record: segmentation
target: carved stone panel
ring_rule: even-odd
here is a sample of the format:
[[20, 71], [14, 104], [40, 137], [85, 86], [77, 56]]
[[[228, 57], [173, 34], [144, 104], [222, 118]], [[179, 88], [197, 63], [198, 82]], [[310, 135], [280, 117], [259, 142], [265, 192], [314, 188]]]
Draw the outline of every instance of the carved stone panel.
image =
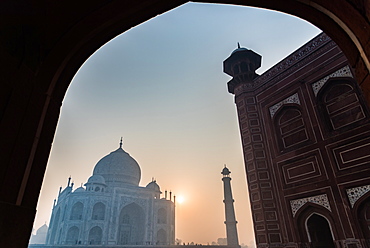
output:
[[300, 101], [298, 94], [299, 93], [296, 93], [279, 102], [269, 108], [270, 114], [272, 118], [275, 114], [284, 104], [293, 103], [300, 105], [301, 104]]
[[352, 208], [359, 199], [368, 192], [370, 191], [370, 185], [364, 185], [366, 186], [362, 186], [353, 188], [346, 189], [347, 195], [350, 202]]
[[315, 95], [316, 97], [320, 90], [330, 78], [339, 77], [349, 77], [353, 78], [353, 76], [348, 65], [344, 67], [331, 74], [316, 82], [312, 84], [312, 88]]
[[293, 216], [294, 217], [300, 208], [304, 206], [308, 202], [316, 204], [324, 207], [330, 211], [331, 211], [330, 203], [326, 194], [322, 194], [322, 195], [313, 196], [295, 200], [291, 200], [290, 203]]

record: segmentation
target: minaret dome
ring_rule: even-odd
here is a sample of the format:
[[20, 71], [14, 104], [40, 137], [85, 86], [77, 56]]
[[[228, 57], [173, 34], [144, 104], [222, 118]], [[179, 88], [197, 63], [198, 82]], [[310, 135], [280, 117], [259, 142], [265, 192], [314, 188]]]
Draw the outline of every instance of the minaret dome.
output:
[[262, 57], [258, 54], [253, 51], [246, 48], [242, 48], [238, 43], [238, 48], [234, 50], [231, 54], [223, 63], [224, 72], [234, 78], [228, 82], [228, 87], [229, 93], [234, 94], [234, 89], [240, 85], [245, 84], [251, 83], [258, 75], [256, 72], [257, 69], [261, 67], [261, 61]]

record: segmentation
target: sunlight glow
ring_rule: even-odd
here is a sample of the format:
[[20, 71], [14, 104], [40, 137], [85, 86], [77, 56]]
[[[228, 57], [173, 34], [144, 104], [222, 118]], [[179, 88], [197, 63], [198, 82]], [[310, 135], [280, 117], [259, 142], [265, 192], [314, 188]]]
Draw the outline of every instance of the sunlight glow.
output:
[[176, 203], [182, 204], [185, 200], [186, 199], [182, 196], [177, 196], [176, 199]]

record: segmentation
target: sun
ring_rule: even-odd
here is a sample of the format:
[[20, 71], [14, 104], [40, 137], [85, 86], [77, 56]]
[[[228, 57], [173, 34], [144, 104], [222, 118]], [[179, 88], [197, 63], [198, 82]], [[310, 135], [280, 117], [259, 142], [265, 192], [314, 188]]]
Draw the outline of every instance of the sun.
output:
[[176, 202], [180, 204], [182, 204], [185, 200], [186, 199], [182, 196], [177, 196], [176, 198]]

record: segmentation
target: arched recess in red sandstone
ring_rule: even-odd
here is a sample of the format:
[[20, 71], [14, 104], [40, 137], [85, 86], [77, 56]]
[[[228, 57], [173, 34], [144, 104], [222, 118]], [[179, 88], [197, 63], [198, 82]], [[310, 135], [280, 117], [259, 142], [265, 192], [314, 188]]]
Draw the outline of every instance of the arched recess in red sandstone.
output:
[[328, 238], [330, 235], [330, 239], [337, 239], [338, 235], [337, 232], [338, 226], [336, 226], [335, 222], [332, 217], [330, 211], [319, 205], [312, 203], [306, 203], [296, 214], [295, 218], [296, 220], [296, 231], [299, 232], [300, 241], [307, 244], [310, 248], [311, 246], [314, 233], [312, 233], [312, 229], [318, 229], [312, 226], [313, 222], [309, 227], [309, 221], [314, 215], [326, 220], [323, 222], [327, 222], [327, 226], [321, 231], [326, 232], [324, 239]]
[[[159, 0], [124, 1], [116, 0], [110, 1], [96, 0], [88, 2], [61, 1], [47, 3], [39, 1], [26, 2], [4, 1], [1, 5], [1, 23], [0, 47], [2, 63], [0, 102], [0, 145], [1, 149], [0, 172], [0, 210], [3, 214], [0, 218], [2, 238], [1, 245], [5, 247], [26, 247], [31, 230], [37, 201], [58, 119], [61, 104], [68, 86], [78, 69], [91, 54], [108, 41], [126, 30], [151, 18], [186, 2], [178, 0], [171, 1]], [[326, 32], [343, 50], [356, 74], [356, 78], [369, 101], [370, 83], [369, 73], [370, 69], [370, 26], [369, 22], [370, 5], [369, 0], [339, 0], [334, 2], [322, 0], [307, 1], [303, 0], [236, 0], [232, 1], [211, 1], [215, 3], [225, 3], [259, 7], [285, 12], [303, 18]]]
[[356, 228], [359, 229], [359, 233], [361, 233], [363, 237], [364, 241], [367, 245], [370, 245], [370, 192], [367, 192], [367, 193], [360, 197], [356, 203], [354, 205], [352, 209], [352, 213], [354, 214], [355, 218], [357, 221], [357, 223], [355, 223]]

